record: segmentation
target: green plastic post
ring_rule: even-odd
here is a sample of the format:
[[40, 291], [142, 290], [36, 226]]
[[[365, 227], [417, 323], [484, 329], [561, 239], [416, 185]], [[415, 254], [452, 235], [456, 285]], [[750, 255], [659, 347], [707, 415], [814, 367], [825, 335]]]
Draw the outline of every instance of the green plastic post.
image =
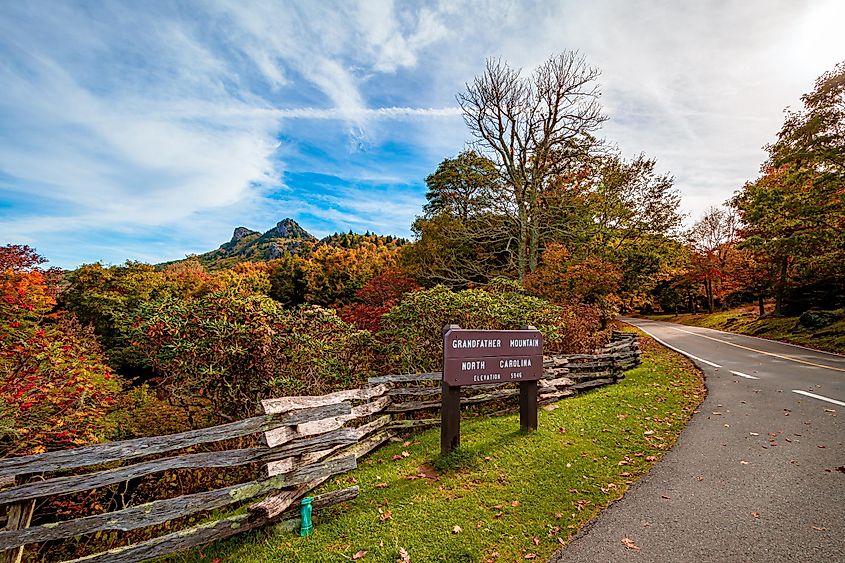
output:
[[312, 497], [307, 497], [302, 499], [300, 512], [301, 520], [300, 536], [305, 537], [309, 535], [313, 532], [312, 511]]

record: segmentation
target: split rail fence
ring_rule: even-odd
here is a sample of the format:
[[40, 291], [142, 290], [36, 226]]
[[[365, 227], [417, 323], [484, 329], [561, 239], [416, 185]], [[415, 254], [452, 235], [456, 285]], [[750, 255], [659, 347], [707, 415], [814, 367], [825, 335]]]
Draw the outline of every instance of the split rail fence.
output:
[[[0, 526], [0, 563], [18, 563], [26, 546], [108, 531], [128, 531], [156, 526], [184, 517], [240, 505], [259, 498], [244, 513], [213, 520], [71, 561], [128, 563], [173, 553], [284, 520], [294, 525], [299, 512], [299, 501], [331, 476], [354, 469], [359, 458], [404, 431], [440, 424], [436, 412], [440, 407], [440, 373], [376, 376], [363, 388], [310, 397], [292, 396], [261, 401], [265, 414], [232, 423], [177, 434], [120, 441], [0, 460]], [[233, 467], [260, 464], [261, 478], [232, 486], [170, 498], [70, 520], [30, 526], [36, 500], [119, 484], [148, 475], [179, 469]], [[545, 357], [545, 374], [538, 387], [539, 404], [550, 403], [586, 390], [617, 382], [624, 372], [640, 364], [640, 352], [634, 334], [614, 332], [611, 341], [598, 354]], [[467, 388], [461, 406], [488, 403], [503, 407], [499, 412], [513, 410], [519, 391], [514, 384], [492, 384]], [[185, 449], [261, 434], [260, 446], [186, 454]], [[314, 496], [312, 506], [317, 509], [355, 498], [359, 488], [350, 487]], [[77, 474], [84, 467], [92, 471]]]

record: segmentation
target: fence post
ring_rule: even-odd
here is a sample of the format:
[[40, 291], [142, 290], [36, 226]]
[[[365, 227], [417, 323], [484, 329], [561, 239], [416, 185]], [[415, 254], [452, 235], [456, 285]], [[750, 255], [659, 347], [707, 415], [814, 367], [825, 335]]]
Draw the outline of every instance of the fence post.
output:
[[[9, 531], [24, 529], [29, 527], [33, 514], [35, 503], [35, 499], [25, 501], [11, 504], [5, 506], [6, 516], [6, 524], [5, 529]], [[0, 553], [0, 563], [20, 563], [22, 557], [24, 546], [20, 546]], [[14, 483], [21, 484], [29, 480], [20, 476], [14, 479]]]

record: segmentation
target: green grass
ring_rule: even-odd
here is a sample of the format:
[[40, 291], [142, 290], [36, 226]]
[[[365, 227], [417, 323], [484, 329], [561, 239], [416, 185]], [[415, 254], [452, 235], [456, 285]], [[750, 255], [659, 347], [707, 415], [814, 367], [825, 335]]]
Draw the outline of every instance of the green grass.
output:
[[710, 314], [652, 315], [646, 317], [655, 320], [663, 320], [687, 325], [704, 327], [798, 344], [822, 350], [845, 353], [845, 318], [828, 326], [814, 329], [806, 329], [798, 324], [798, 317], [759, 317], [756, 306], [748, 306]]
[[644, 339], [644, 365], [628, 372], [623, 382], [561, 401], [553, 409], [540, 411], [538, 432], [520, 433], [517, 416], [463, 418], [460, 449], [444, 459], [439, 456], [439, 429], [418, 433], [381, 449], [360, 461], [359, 469], [328, 482], [323, 491], [359, 484], [361, 495], [349, 503], [314, 512], [315, 534], [304, 539], [280, 525], [240, 536], [177, 557], [178, 561], [273, 562], [350, 562], [354, 553], [365, 551], [362, 562], [396, 562], [403, 547], [415, 563], [435, 562], [518, 561], [534, 555], [543, 561], [608, 504], [617, 499], [672, 445], [705, 393], [700, 376], [686, 359]]

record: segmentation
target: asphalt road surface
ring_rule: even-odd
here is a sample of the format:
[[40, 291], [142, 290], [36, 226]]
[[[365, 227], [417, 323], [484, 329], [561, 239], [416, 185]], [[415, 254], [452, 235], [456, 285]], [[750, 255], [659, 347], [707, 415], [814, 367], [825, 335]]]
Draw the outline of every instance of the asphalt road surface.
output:
[[[553, 563], [638, 561], [661, 562], [845, 562], [845, 356], [819, 352], [801, 347], [708, 329], [640, 319], [623, 319], [691, 358], [705, 373], [708, 395], [672, 450], [642, 479], [552, 558]], [[624, 546], [623, 537], [632, 540], [638, 550]]]

